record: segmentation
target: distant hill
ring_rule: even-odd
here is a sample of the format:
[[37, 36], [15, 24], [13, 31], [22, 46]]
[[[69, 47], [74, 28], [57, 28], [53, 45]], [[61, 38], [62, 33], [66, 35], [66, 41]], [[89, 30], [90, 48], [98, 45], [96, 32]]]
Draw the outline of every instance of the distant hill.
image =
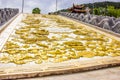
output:
[[[116, 10], [117, 9], [120, 9], [120, 2], [115, 2], [106, 1], [102, 2], [98, 2], [92, 3], [82, 4], [86, 6], [84, 7], [88, 7], [92, 9], [93, 8], [93, 4], [94, 4], [94, 8], [98, 8], [101, 7], [106, 8], [108, 6], [114, 6]], [[58, 11], [63, 11], [64, 12], [69, 11], [67, 9], [63, 9]], [[82, 5], [81, 3], [80, 5]], [[72, 6], [71, 5], [71, 7], [72, 7]]]
[[[117, 9], [120, 9], [120, 2], [112, 2], [106, 1], [104, 2], [95, 2], [94, 5], [95, 8], [101, 7], [114, 6], [116, 10]], [[86, 7], [93, 8], [93, 3], [87, 3], [89, 4], [84, 4]]]

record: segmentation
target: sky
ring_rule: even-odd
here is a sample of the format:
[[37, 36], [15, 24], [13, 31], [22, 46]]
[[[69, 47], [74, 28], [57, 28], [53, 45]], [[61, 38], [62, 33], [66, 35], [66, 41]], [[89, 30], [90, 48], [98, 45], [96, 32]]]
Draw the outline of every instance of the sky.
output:
[[[56, 9], [56, 0], [23, 0], [25, 1], [24, 4], [25, 2], [24, 7], [24, 13], [31, 13], [33, 8], [37, 7], [41, 9], [41, 13], [46, 14], [49, 12], [54, 12]], [[120, 2], [120, 0], [57, 0], [58, 2], [58, 7], [57, 5], [58, 10], [67, 8], [71, 7], [73, 3], [78, 4], [89, 3], [93, 3], [93, 1], [96, 2], [109, 1]], [[19, 9], [21, 13], [22, 0], [0, 0], [0, 8], [19, 8]]]

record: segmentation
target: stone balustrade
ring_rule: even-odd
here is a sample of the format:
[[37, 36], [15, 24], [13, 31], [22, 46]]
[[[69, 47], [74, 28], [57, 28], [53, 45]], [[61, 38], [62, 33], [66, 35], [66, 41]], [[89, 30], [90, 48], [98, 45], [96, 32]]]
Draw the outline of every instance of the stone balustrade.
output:
[[80, 21], [94, 25], [105, 29], [110, 30], [117, 33], [120, 33], [120, 18], [111, 17], [107, 16], [98, 15], [86, 14], [87, 15], [80, 13], [82, 14], [75, 13], [63, 12], [58, 13], [63, 16], [65, 16], [71, 18], [76, 19]]
[[0, 9], [0, 26], [7, 22], [9, 20], [14, 16], [19, 13], [19, 9], [15, 8], [14, 9], [12, 8], [3, 8], [5, 9]]

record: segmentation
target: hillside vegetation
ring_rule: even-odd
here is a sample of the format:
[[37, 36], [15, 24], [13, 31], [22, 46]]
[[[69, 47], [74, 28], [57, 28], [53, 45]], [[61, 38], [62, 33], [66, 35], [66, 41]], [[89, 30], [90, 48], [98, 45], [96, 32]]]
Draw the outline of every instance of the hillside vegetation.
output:
[[[93, 14], [98, 15], [111, 16], [116, 17], [120, 17], [120, 2], [111, 2], [105, 1], [107, 2], [98, 2], [85, 4], [84, 3], [85, 7], [89, 7], [91, 9], [90, 13]], [[68, 12], [68, 9], [63, 9], [58, 11], [59, 12], [60, 11], [64, 12]], [[81, 3], [80, 5], [82, 5]], [[94, 6], [94, 10], [93, 8]]]

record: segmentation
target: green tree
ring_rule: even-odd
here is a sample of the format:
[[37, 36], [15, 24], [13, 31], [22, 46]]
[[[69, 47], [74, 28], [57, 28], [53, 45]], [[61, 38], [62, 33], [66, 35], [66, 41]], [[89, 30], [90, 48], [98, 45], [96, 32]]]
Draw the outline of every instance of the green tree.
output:
[[97, 8], [94, 8], [94, 14], [96, 15], [100, 14], [99, 13]]
[[120, 17], [120, 11], [119, 13], [120, 9], [115, 9], [114, 6], [109, 6], [107, 7], [108, 11], [108, 16]]
[[41, 10], [38, 8], [34, 8], [32, 11], [33, 14], [40, 14]]

